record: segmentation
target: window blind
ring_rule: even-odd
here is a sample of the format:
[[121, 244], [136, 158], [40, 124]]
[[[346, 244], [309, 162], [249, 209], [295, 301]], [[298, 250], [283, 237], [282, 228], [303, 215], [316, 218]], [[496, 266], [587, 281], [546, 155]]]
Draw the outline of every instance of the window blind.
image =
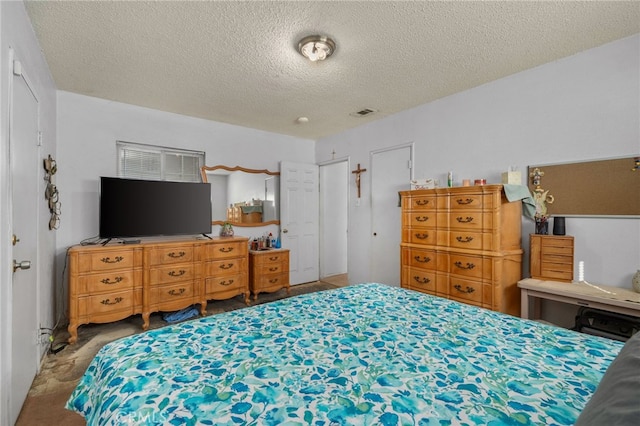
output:
[[204, 152], [194, 151], [117, 141], [118, 169], [118, 176], [126, 178], [175, 181], [182, 182], [201, 182], [200, 169], [204, 164]]

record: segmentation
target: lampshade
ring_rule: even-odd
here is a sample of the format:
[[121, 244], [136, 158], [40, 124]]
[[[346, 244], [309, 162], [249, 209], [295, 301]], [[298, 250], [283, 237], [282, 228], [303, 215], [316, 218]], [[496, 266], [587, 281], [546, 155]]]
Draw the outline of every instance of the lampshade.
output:
[[316, 61], [323, 60], [331, 56], [334, 51], [336, 46], [334, 41], [327, 37], [316, 35], [303, 38], [298, 45], [298, 52], [310, 60], [315, 62]]

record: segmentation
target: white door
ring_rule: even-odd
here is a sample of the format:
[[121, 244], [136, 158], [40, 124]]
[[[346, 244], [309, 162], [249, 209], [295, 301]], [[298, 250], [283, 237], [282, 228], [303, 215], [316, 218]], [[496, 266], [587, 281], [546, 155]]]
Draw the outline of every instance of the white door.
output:
[[401, 231], [401, 211], [398, 192], [410, 188], [411, 171], [412, 145], [407, 145], [384, 150], [371, 152], [371, 169], [372, 183], [371, 187], [372, 215], [372, 236], [371, 281], [397, 286], [400, 286], [400, 253]]
[[[39, 351], [36, 337], [38, 329], [36, 312], [34, 308], [37, 304], [37, 277], [36, 273], [37, 239], [37, 208], [39, 197], [45, 194], [38, 194], [38, 101], [18, 61], [14, 61], [10, 90], [9, 123], [12, 216], [11, 218], [12, 232], [15, 237], [13, 248], [13, 260], [19, 264], [24, 261], [23, 268], [17, 268], [13, 275], [10, 306], [12, 322], [11, 355], [10, 365], [11, 377], [11, 386], [9, 407], [12, 424], [16, 420], [38, 368], [39, 360]], [[29, 269], [26, 261], [31, 263]]]
[[348, 243], [347, 235], [348, 229], [348, 204], [349, 168], [348, 161], [346, 160], [320, 166], [320, 277], [324, 278], [347, 273]]
[[281, 239], [282, 247], [290, 250], [290, 281], [292, 285], [319, 280], [319, 199], [318, 166], [314, 164], [298, 163], [282, 161], [280, 167], [280, 195], [281, 199], [280, 204]]

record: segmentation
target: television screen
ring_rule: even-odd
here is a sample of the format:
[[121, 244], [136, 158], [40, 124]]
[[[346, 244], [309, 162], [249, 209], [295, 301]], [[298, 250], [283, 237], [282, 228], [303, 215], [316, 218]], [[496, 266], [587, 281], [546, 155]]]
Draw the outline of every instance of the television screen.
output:
[[107, 177], [101, 177], [99, 232], [101, 238], [117, 238], [149, 236], [206, 234], [211, 232], [211, 192], [209, 183], [193, 183], [141, 180]]

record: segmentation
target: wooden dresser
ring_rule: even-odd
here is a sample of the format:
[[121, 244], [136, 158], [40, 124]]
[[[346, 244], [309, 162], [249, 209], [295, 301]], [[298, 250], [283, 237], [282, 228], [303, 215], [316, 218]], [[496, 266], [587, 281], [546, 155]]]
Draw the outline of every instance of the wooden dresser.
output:
[[289, 270], [289, 249], [270, 249], [268, 250], [249, 251], [250, 258], [249, 279], [249, 286], [254, 299], [256, 301], [260, 292], [275, 292], [285, 287], [288, 295], [290, 291]]
[[502, 185], [477, 186], [405, 191], [400, 193], [402, 202], [401, 283], [403, 287], [518, 316], [520, 312], [520, 293], [516, 283], [522, 278], [521, 217], [521, 202], [507, 202], [502, 190]]
[[534, 234], [530, 234], [530, 269], [531, 277], [535, 279], [554, 281], [569, 282], [573, 282], [574, 258], [574, 238], [570, 236], [544, 235]]
[[205, 315], [207, 300], [221, 300], [243, 294], [245, 303], [249, 303], [248, 270], [248, 239], [244, 237], [220, 237], [211, 239], [170, 240], [145, 242], [138, 244], [119, 244], [76, 246], [69, 249], [69, 344], [77, 341], [77, 329], [79, 325], [91, 323], [105, 323], [120, 320], [135, 314], [142, 314], [143, 329], [148, 329], [150, 313], [161, 311], [175, 311], [199, 303], [201, 313]]

